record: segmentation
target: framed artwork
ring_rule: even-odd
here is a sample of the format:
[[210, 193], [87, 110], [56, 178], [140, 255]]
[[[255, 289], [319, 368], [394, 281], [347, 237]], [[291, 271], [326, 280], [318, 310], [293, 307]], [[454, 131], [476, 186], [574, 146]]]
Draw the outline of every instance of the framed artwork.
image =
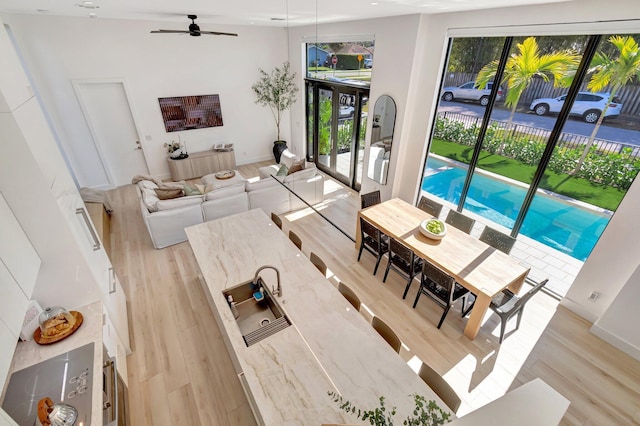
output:
[[166, 132], [171, 132], [219, 126], [223, 125], [219, 95], [215, 94], [213, 95], [205, 95], [173, 97], [158, 98]]

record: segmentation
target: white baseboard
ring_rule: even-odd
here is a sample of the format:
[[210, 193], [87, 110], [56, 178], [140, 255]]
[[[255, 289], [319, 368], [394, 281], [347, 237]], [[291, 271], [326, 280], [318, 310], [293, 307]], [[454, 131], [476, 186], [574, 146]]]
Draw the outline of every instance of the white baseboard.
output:
[[570, 299], [565, 297], [561, 300], [560, 305], [571, 311], [581, 317], [592, 323], [595, 323], [599, 317], [594, 313], [585, 308], [582, 304], [575, 302]]
[[640, 349], [633, 345], [629, 343], [625, 340], [613, 334], [609, 331], [601, 327], [596, 323], [591, 327], [590, 332], [603, 340], [608, 343], [624, 352], [635, 359], [640, 361]]

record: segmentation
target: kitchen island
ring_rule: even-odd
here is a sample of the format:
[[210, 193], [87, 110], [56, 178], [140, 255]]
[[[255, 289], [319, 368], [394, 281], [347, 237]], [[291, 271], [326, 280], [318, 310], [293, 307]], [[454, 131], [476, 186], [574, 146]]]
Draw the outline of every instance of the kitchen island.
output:
[[[336, 391], [359, 408], [370, 409], [378, 406], [380, 396], [384, 396], [388, 407], [398, 406], [398, 419], [406, 418], [415, 406], [410, 395], [416, 393], [435, 401], [446, 411], [446, 406], [435, 394], [386, 343], [369, 324], [270, 220], [260, 209], [186, 228], [186, 232], [204, 279], [203, 284], [240, 381], [259, 424], [272, 425], [296, 424], [305, 425], [328, 423], [354, 423], [356, 418], [343, 413], [326, 393]], [[229, 305], [222, 292], [241, 283], [252, 280], [257, 269], [265, 265], [274, 265], [279, 271], [283, 295], [275, 298], [293, 325], [247, 347]], [[276, 285], [276, 273], [265, 268], [260, 274], [269, 290]]]

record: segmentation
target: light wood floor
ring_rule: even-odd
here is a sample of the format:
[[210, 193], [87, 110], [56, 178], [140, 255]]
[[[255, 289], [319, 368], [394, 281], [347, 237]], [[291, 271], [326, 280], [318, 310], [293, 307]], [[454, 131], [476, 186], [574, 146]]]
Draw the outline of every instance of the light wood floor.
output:
[[[558, 305], [557, 301], [541, 292], [528, 303], [520, 329], [507, 337], [502, 345], [498, 344], [499, 320], [495, 315], [488, 314], [478, 337], [471, 342], [462, 334], [466, 320], [459, 315], [459, 306], [451, 310], [440, 331], [435, 327], [442, 311], [427, 298], [421, 298], [415, 310], [411, 308], [419, 284], [415, 281], [406, 300], [401, 299], [406, 283], [392, 271], [386, 283], [382, 283], [386, 259], [382, 263], [377, 276], [372, 275], [374, 258], [365, 252], [360, 263], [353, 242], [308, 209], [283, 215], [285, 232], [292, 228], [303, 240], [303, 254], [317, 253], [330, 268], [329, 280], [335, 284], [340, 280], [349, 284], [363, 302], [362, 316], [369, 321], [374, 313], [394, 328], [404, 345], [400, 355], [415, 369], [424, 359], [446, 378], [464, 401], [457, 415], [462, 415], [539, 376], [570, 400], [571, 405], [562, 423], [569, 425], [615, 425], [640, 424], [640, 363], [588, 333], [590, 324]], [[127, 186], [109, 192], [115, 211], [112, 218], [112, 261], [129, 299], [129, 314], [133, 353], [128, 358], [131, 425], [251, 425], [255, 423], [200, 285], [200, 275], [188, 242], [160, 250], [154, 250], [141, 218], [134, 188]], [[327, 185], [327, 200], [319, 206], [321, 212], [354, 236], [359, 195], [331, 181]], [[257, 177], [259, 164], [238, 167], [245, 177]]]

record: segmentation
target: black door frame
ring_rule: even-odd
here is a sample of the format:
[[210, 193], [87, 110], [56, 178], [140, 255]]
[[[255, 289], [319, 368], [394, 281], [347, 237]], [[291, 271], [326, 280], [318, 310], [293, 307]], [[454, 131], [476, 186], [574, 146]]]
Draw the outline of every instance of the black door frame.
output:
[[[348, 186], [359, 191], [361, 187], [356, 178], [359, 142], [359, 136], [361, 129], [361, 111], [363, 99], [369, 97], [369, 88], [353, 86], [324, 80], [306, 79], [306, 104], [307, 126], [310, 122], [308, 114], [313, 113], [313, 118], [312, 122], [313, 128], [311, 132], [307, 129], [306, 136], [314, 138], [311, 145], [307, 139], [306, 147], [313, 147], [311, 153], [307, 152], [307, 160], [315, 162], [319, 169]], [[340, 94], [353, 95], [355, 100], [353, 118], [354, 122], [353, 131], [351, 137], [350, 150], [351, 154], [349, 176], [347, 177], [338, 173], [336, 169], [337, 159], [337, 135], [339, 120]], [[331, 145], [331, 153], [330, 168], [318, 163], [319, 141], [319, 89], [332, 91]], [[313, 105], [309, 105], [309, 88], [312, 88]]]

